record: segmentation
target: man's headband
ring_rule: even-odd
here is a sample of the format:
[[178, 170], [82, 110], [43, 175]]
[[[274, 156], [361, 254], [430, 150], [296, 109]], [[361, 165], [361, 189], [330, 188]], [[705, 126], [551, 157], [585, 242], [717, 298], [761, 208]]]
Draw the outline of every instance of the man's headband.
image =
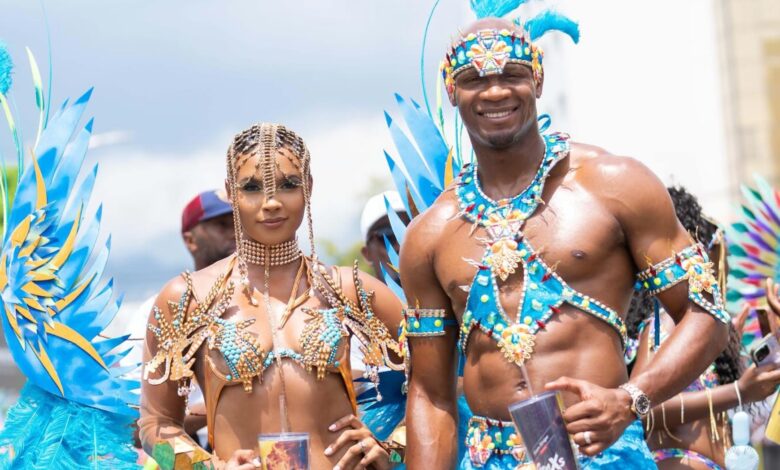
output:
[[485, 29], [467, 35], [454, 44], [442, 64], [445, 85], [450, 92], [454, 87], [454, 81], [457, 75], [471, 66], [477, 71], [480, 77], [496, 74], [501, 74], [508, 63], [520, 63], [531, 67], [536, 81], [540, 80], [542, 73], [542, 50], [530, 41], [524, 32], [511, 32], [506, 29]]
[[546, 10], [523, 24], [517, 18], [514, 22], [519, 28], [513, 32], [507, 29], [485, 29], [463, 36], [453, 44], [441, 65], [441, 70], [448, 93], [454, 93], [456, 75], [472, 66], [481, 77], [496, 74], [501, 74], [508, 63], [524, 64], [532, 69], [535, 81], [539, 81], [543, 75], [542, 58], [543, 50], [533, 42], [549, 31], [557, 30], [566, 34], [577, 44], [579, 37], [579, 27], [574, 21], [554, 11]]

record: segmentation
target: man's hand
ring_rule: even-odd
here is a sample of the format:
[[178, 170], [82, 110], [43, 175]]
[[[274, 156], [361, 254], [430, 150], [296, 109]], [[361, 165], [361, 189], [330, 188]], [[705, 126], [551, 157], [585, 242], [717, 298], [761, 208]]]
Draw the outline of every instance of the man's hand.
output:
[[609, 447], [621, 436], [626, 427], [638, 418], [631, 410], [631, 397], [627, 392], [621, 389], [606, 389], [583, 380], [563, 377], [546, 385], [545, 389], [550, 390], [566, 391], [576, 394], [581, 401], [566, 409], [563, 415], [568, 432], [578, 446], [581, 453], [590, 456], [596, 455]]

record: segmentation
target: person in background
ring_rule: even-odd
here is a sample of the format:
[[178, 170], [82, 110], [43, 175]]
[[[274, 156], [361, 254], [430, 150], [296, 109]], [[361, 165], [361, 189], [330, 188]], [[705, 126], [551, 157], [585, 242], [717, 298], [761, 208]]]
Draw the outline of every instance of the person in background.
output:
[[391, 207], [406, 226], [410, 222], [402, 200], [397, 191], [385, 191], [370, 198], [365, 205], [361, 215], [360, 224], [361, 232], [365, 245], [361, 250], [361, 254], [371, 266], [377, 279], [384, 280], [382, 265], [395, 282], [400, 283], [397, 267], [390, 262], [385, 242], [385, 236], [398, 254], [399, 244], [393, 232], [385, 203], [385, 197]]
[[[693, 468], [725, 469], [725, 454], [730, 446], [731, 432], [726, 411], [764, 400], [774, 392], [780, 382], [780, 371], [774, 364], [757, 368], [755, 364], [745, 367], [740, 356], [741, 332], [749, 309], [744, 308], [731, 327], [728, 346], [702, 374], [679, 394], [653, 407], [646, 423], [647, 442], [660, 469]], [[721, 290], [725, 291], [727, 253], [722, 233], [715, 224], [704, 215], [696, 197], [681, 187], [669, 187], [669, 192], [679, 220], [692, 237], [709, 248], [710, 258], [719, 265], [717, 272], [722, 283]], [[645, 292], [637, 292], [632, 300], [627, 319], [630, 337], [639, 337], [636, 360], [638, 364], [647, 362], [658, 347], [675, 329], [673, 319], [661, 309], [655, 321], [653, 299]], [[776, 300], [772, 289], [768, 289], [769, 306]]]

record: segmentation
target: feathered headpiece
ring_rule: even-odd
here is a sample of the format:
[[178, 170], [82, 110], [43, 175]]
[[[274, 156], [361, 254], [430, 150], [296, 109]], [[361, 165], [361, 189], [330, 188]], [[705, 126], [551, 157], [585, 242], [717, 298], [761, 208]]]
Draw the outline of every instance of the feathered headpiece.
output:
[[[579, 40], [579, 28], [576, 22], [557, 12], [549, 9], [524, 22], [518, 17], [514, 21], [517, 29], [485, 29], [467, 34], [454, 43], [440, 66], [448, 93], [453, 93], [455, 84], [454, 80], [460, 72], [472, 67], [482, 76], [501, 74], [508, 63], [517, 63], [529, 66], [533, 71], [535, 80], [540, 80], [543, 75], [543, 50], [533, 42], [550, 31], [560, 31], [569, 36], [576, 44]], [[470, 0], [471, 7], [479, 19], [490, 17], [501, 17], [528, 1], [526, 0], [510, 0], [488, 1]]]

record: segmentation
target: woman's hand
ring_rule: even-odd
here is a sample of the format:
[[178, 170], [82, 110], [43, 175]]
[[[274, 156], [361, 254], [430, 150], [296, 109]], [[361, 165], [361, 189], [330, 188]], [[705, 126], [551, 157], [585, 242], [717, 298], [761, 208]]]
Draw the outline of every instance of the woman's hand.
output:
[[742, 375], [737, 381], [741, 397], [744, 403], [751, 403], [764, 400], [777, 390], [778, 385], [780, 385], [780, 366], [773, 364], [769, 364], [759, 367], [753, 363]]
[[377, 441], [369, 429], [354, 415], [349, 415], [340, 419], [328, 428], [332, 432], [339, 432], [343, 430], [337, 440], [325, 450], [325, 455], [330, 456], [336, 453], [343, 448], [349, 448], [334, 468], [334, 470], [364, 470], [370, 467], [377, 470], [385, 470], [391, 468], [389, 454]]
[[747, 319], [750, 313], [751, 309], [749, 304], [745, 303], [742, 307], [739, 314], [732, 318], [732, 323], [737, 333], [740, 343], [741, 343], [744, 331], [744, 327]]
[[766, 294], [767, 302], [770, 308], [774, 313], [778, 317], [780, 317], [780, 302], [778, 290], [778, 285], [774, 282], [772, 278], [767, 278], [766, 283]]
[[261, 468], [259, 458], [253, 450], [245, 449], [239, 449], [234, 452], [223, 468], [223, 470], [253, 470]]

